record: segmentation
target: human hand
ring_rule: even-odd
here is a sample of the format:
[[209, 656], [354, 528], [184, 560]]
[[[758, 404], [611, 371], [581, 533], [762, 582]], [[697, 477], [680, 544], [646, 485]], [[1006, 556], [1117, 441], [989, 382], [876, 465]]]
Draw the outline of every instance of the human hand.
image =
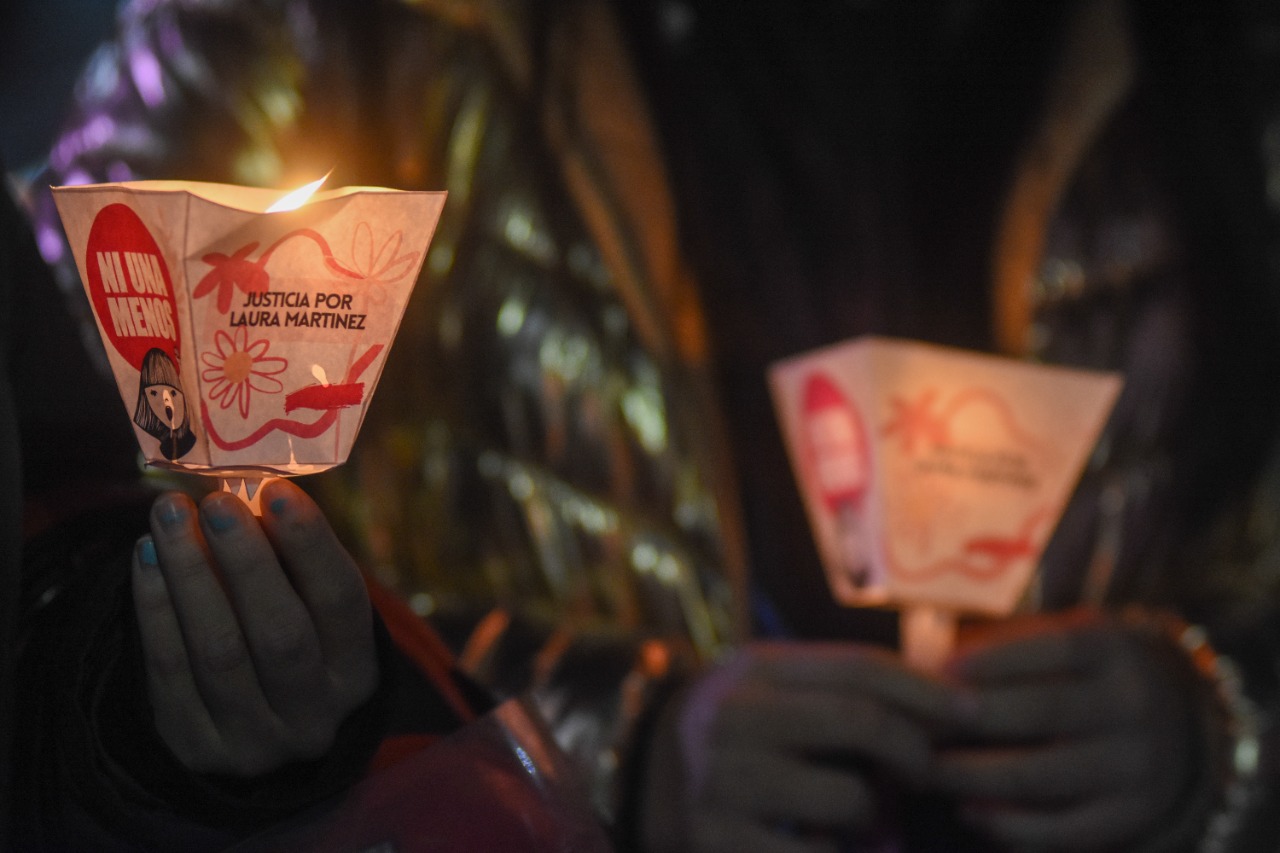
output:
[[[777, 851], [783, 853], [837, 850], [837, 840], [871, 828], [879, 815], [876, 794], [864, 773], [917, 781], [927, 770], [931, 757], [927, 721], [948, 715], [952, 697], [940, 683], [903, 667], [892, 654], [877, 649], [849, 644], [755, 643], [741, 650], [733, 659], [702, 677], [668, 716], [662, 745], [650, 759], [649, 793], [644, 813], [647, 848], [652, 850], [727, 851]], [[684, 769], [680, 780], [663, 775], [674, 766]]]
[[960, 799], [962, 816], [1009, 849], [1080, 851], [1131, 849], [1133, 844], [1156, 833], [1173, 812], [1195, 773], [1193, 750], [1198, 704], [1187, 666], [1174, 646], [1142, 636], [1115, 618], [1083, 611], [1016, 622], [962, 652], [949, 668], [970, 690], [957, 734], [964, 746], [943, 750], [936, 763], [935, 784]]
[[184, 495], [170, 492], [157, 499], [151, 511], [151, 535], [140, 538], [134, 553], [132, 585], [155, 723], [164, 741], [190, 771], [252, 777], [276, 769], [292, 761], [319, 758], [332, 746], [337, 728], [347, 715], [371, 696], [379, 680], [370, 601], [356, 565], [337, 540], [318, 507], [298, 487], [280, 479], [263, 487], [261, 523], [236, 496], [221, 491], [205, 497], [198, 508]]

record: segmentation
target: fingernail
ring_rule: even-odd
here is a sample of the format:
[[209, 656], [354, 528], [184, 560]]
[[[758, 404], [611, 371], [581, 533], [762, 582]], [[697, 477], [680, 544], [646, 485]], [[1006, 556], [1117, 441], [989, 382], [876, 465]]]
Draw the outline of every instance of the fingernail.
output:
[[158, 565], [158, 561], [156, 549], [153, 540], [149, 537], [145, 537], [139, 541], [137, 549], [138, 558], [142, 566], [148, 568], [153, 568]]
[[202, 516], [207, 525], [213, 532], [222, 533], [230, 530], [238, 524], [238, 517], [230, 510], [225, 501], [209, 501], [202, 507]]
[[164, 528], [171, 530], [181, 528], [187, 520], [187, 511], [184, 503], [178, 498], [174, 496], [166, 496], [159, 499], [156, 508], [156, 516]]

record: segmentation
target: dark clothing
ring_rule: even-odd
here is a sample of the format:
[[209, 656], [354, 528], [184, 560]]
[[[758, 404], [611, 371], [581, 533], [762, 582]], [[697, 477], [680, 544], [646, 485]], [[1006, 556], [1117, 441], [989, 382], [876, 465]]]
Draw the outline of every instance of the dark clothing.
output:
[[631, 18], [671, 165], [686, 250], [696, 270], [710, 323], [719, 383], [736, 460], [751, 460], [738, 469], [755, 581], [778, 609], [781, 629], [800, 637], [891, 635], [896, 616], [848, 610], [832, 601], [787, 459], [765, 378], [768, 366], [778, 359], [869, 333], [903, 336], [980, 349], [990, 348], [985, 255], [1008, 167], [1026, 121], [1042, 58], [1058, 4], [967, 4], [972, 20], [952, 19], [940, 5], [820, 3], [803, 16], [784, 4], [755, 4], [747, 11], [716, 2], [693, 2], [691, 27], [682, 44], [654, 31], [655, 15]]
[[[4, 488], [0, 502], [0, 733], [4, 733], [0, 740], [0, 847], [4, 844], [7, 833], [7, 819], [11, 788], [10, 739], [8, 733], [12, 732], [12, 696], [13, 634], [20, 581], [20, 556], [19, 537], [21, 506], [18, 485], [21, 477], [17, 421], [9, 379], [9, 366], [15, 359], [11, 321], [14, 286], [0, 286], [0, 380], [0, 487]], [[0, 283], [20, 280], [22, 269], [28, 262], [23, 253], [28, 244], [24, 223], [6, 193], [0, 203]], [[36, 257], [37, 268], [44, 267]]]
[[[19, 552], [23, 531], [45, 528], [57, 514], [71, 510], [79, 498], [94, 492], [95, 501], [103, 498], [99, 482], [86, 489], [88, 481], [135, 477], [133, 434], [122, 420], [99, 416], [120, 406], [115, 390], [91, 366], [44, 261], [38, 253], [27, 222], [7, 191], [0, 194], [0, 474], [0, 629], [0, 729], [6, 736], [0, 740], [0, 844], [4, 837], [13, 785], [9, 755], [14, 728], [11, 717], [14, 694], [11, 678], [18, 620], [25, 607], [19, 603], [24, 579]], [[74, 491], [66, 487], [77, 479], [82, 485]]]
[[[779, 433], [765, 380], [766, 367], [777, 359], [868, 333], [910, 337], [984, 350], [994, 348], [992, 280], [994, 237], [1020, 157], [1041, 122], [1070, 122], [1045, 109], [1072, 4], [1059, 2], [816, 3], [803, 14], [786, 5], [688, 2], [622, 4], [662, 132], [680, 212], [683, 243], [702, 287], [735, 459], [751, 461], [738, 468], [755, 580], [778, 608], [782, 628], [803, 637], [864, 635], [866, 616], [836, 607], [828, 593]], [[1126, 3], [1139, 67], [1121, 115], [1144, 133], [1137, 153], [1169, 200], [1187, 269], [1184, 278], [1138, 282], [1149, 305], [1174, 293], [1191, 304], [1190, 365], [1177, 382], [1186, 395], [1159, 419], [1152, 442], [1173, 461], [1158, 521], [1132, 523], [1125, 556], [1155, 566], [1164, 552], [1177, 559], [1248, 494], [1273, 440], [1280, 403], [1280, 356], [1273, 260], [1277, 219], [1258, 150], [1274, 104], [1274, 73], [1257, 43], [1275, 27], [1274, 13], [1236, 3]], [[1143, 306], [1073, 305], [1112, 337], [1060, 362], [1125, 371], [1130, 398], [1150, 397], [1151, 379], [1128, 358]], [[1056, 542], [1046, 560], [1067, 563], [1078, 579], [1098, 532], [1088, 529], [1074, 543]], [[1117, 591], [1130, 599], [1197, 598], [1194, 588], [1172, 593], [1169, 567], [1160, 564], [1161, 578]], [[1112, 215], [1122, 184], [1104, 186], [1081, 218], [1087, 228]], [[1143, 426], [1114, 425], [1107, 441], [1129, 452]]]

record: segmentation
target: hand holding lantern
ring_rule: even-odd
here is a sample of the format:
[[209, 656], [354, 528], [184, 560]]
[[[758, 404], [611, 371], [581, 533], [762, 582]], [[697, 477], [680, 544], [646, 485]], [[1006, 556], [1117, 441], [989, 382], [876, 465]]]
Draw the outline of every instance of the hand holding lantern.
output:
[[[965, 713], [956, 717], [952, 743], [943, 745], [934, 764], [932, 784], [957, 798], [963, 818], [1003, 848], [1071, 850], [1190, 849], [1216, 789], [1217, 775], [1199, 765], [1212, 765], [1214, 753], [1222, 750], [1208, 720], [1198, 719], [1208, 699], [1205, 687], [1171, 637], [1120, 617], [1085, 611], [1024, 617], [988, 624], [979, 636], [969, 637], [948, 670], [966, 685]], [[1156, 835], [1171, 842], [1165, 845], [1138, 844]]]
[[276, 192], [209, 184], [138, 182], [55, 189], [55, 198], [122, 396], [148, 465], [220, 478], [224, 487], [246, 501], [259, 521], [236, 498], [214, 492], [197, 507], [184, 495], [163, 495], [152, 508], [151, 533], [135, 549], [133, 589], [156, 727], [170, 748], [191, 771], [249, 776], [324, 754], [347, 714], [367, 700], [379, 682], [370, 604], [359, 571], [314, 504], [291, 483], [263, 479], [317, 472], [346, 461], [442, 209], [444, 193], [406, 193], [368, 188], [331, 191], [294, 210], [270, 212]]
[[646, 849], [664, 851], [835, 850], [834, 840], [864, 839], [880, 821], [885, 780], [919, 786], [928, 776], [931, 760], [930, 727], [950, 719], [952, 692], [938, 679], [900, 666], [895, 657], [882, 649], [845, 643], [753, 642], [699, 679], [657, 725], [643, 809]]
[[267, 505], [259, 524], [240, 501], [220, 491], [205, 497], [198, 509], [185, 495], [168, 494], [157, 501], [152, 513], [152, 535], [141, 539], [135, 552], [132, 587], [157, 730], [178, 758], [194, 772], [252, 776], [294, 761], [320, 758], [331, 746], [339, 723], [374, 692], [379, 676], [373, 641], [371, 607], [359, 572], [313, 502], [290, 482], [277, 480], [262, 488]]

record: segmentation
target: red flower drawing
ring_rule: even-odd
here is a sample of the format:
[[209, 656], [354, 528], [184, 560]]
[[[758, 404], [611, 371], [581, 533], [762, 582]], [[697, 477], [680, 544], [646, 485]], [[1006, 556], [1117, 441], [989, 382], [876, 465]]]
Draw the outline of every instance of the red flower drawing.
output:
[[928, 389], [919, 395], [915, 401], [909, 401], [900, 396], [894, 395], [890, 401], [893, 412], [890, 420], [882, 429], [882, 434], [886, 437], [898, 433], [904, 450], [909, 454], [914, 452], [918, 442], [928, 446], [944, 446], [950, 444], [949, 425], [950, 412], [937, 412], [934, 407], [937, 397], [937, 389]]
[[252, 242], [239, 249], [231, 256], [215, 252], [204, 255], [201, 259], [214, 268], [201, 279], [193, 293], [193, 298], [201, 298], [216, 290], [218, 311], [225, 313], [230, 310], [232, 297], [236, 288], [246, 293], [265, 293], [269, 290], [270, 277], [265, 267], [267, 252], [256, 262], [247, 260], [247, 256], [258, 247], [258, 242]]

